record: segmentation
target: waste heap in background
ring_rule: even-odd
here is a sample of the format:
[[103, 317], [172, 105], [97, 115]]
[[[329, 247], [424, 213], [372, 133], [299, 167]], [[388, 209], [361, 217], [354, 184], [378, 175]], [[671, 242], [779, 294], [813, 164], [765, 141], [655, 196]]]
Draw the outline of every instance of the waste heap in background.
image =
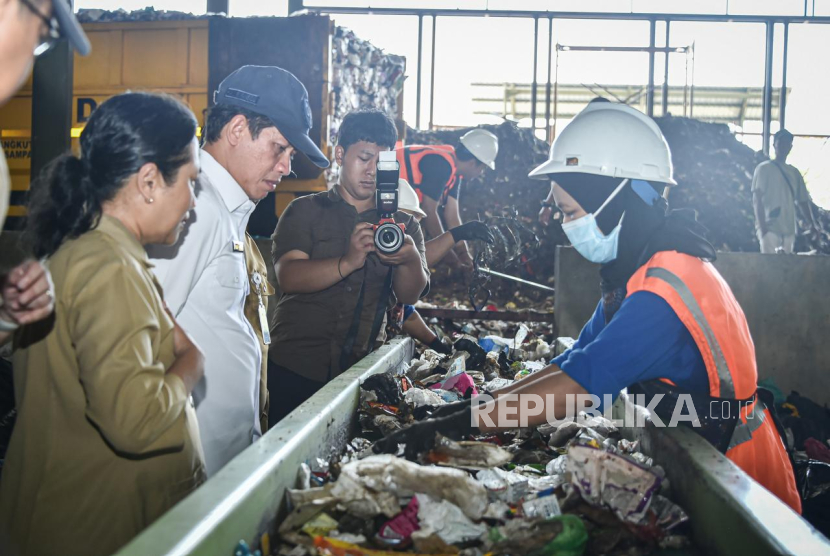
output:
[[[506, 122], [497, 126], [489, 125], [482, 127], [496, 134], [500, 142], [495, 171], [487, 169], [481, 178], [464, 184], [459, 199], [462, 222], [479, 219], [492, 224], [500, 220], [515, 218], [517, 226], [500, 226], [509, 241], [511, 229], [514, 233], [521, 225], [539, 238], [532, 248], [506, 266], [494, 265], [492, 269], [553, 287], [555, 246], [567, 244], [567, 240], [559, 225], [540, 226], [537, 221], [541, 201], [548, 195], [549, 181], [527, 178], [529, 170], [546, 160], [549, 151], [547, 143], [534, 137], [530, 130], [518, 128], [515, 123]], [[501, 310], [509, 303], [520, 308], [532, 307], [541, 310], [545, 304], [552, 305], [552, 299], [542, 291], [527, 287], [519, 287], [513, 282], [494, 278], [489, 285], [492, 291], [492, 302]], [[431, 278], [431, 291], [427, 301], [443, 307], [451, 306], [453, 299], [467, 304], [467, 284], [463, 283], [444, 266], [439, 266]], [[444, 144], [457, 145], [460, 137], [469, 130], [421, 131], [407, 128], [406, 144]]]
[[377, 108], [393, 119], [398, 119], [398, 98], [402, 91], [405, 78], [405, 61], [403, 57], [387, 53], [365, 40], [358, 38], [352, 30], [337, 26], [332, 43], [332, 89], [334, 96], [330, 129], [331, 144], [336, 144], [336, 139], [343, 117], [350, 112], [358, 109]]
[[[692, 208], [698, 212], [699, 221], [709, 229], [708, 238], [719, 251], [757, 252], [759, 248], [755, 235], [751, 185], [755, 167], [767, 158], [737, 140], [726, 125], [708, 123], [688, 118], [667, 116], [655, 119], [671, 149], [677, 186], [672, 188], [669, 199], [671, 208]], [[463, 221], [501, 215], [515, 208], [523, 222], [534, 230], [541, 240], [538, 248], [526, 265], [518, 265], [512, 270], [516, 275], [552, 286], [556, 246], [569, 244], [556, 220], [547, 229], [535, 223], [541, 202], [548, 193], [549, 181], [527, 179], [527, 173], [547, 158], [548, 148], [546, 143], [535, 138], [528, 129], [519, 129], [514, 123], [506, 122], [497, 126], [482, 126], [499, 136], [499, 152], [496, 171], [486, 170], [482, 178], [464, 185], [459, 200]], [[813, 211], [825, 232], [818, 237], [799, 236], [795, 248], [801, 252], [814, 251], [830, 255], [830, 212], [813, 205]], [[407, 144], [457, 144], [459, 139], [469, 128], [454, 130], [422, 131], [408, 129]], [[446, 293], [451, 298], [458, 281], [444, 280], [439, 272], [433, 285], [433, 293]], [[504, 283], [504, 291], [495, 293], [495, 298], [507, 299], [516, 286]], [[806, 223], [801, 221], [801, 229], [806, 231]]]
[[[758, 242], [755, 236], [755, 221], [751, 189], [753, 173], [758, 164], [768, 159], [762, 153], [756, 152], [736, 139], [725, 124], [715, 124], [687, 118], [667, 116], [655, 119], [667, 140], [672, 152], [674, 174], [678, 186], [671, 189], [670, 202], [671, 208], [692, 208], [698, 212], [698, 220], [709, 229], [708, 238], [719, 251], [759, 251]], [[798, 239], [795, 250], [802, 252], [813, 250], [830, 255], [830, 237], [825, 233], [819, 238], [810, 238], [803, 233]], [[830, 213], [813, 204], [813, 212], [823, 228], [830, 231]], [[806, 221], [802, 221], [799, 226], [802, 231], [807, 229]]]
[[152, 21], [173, 21], [203, 19], [211, 16], [209, 15], [196, 15], [179, 11], [157, 10], [152, 7], [145, 8], [128, 12], [121, 8], [116, 10], [88, 9], [80, 9], [77, 13], [77, 19], [82, 23], [125, 22]]
[[357, 433], [345, 451], [301, 466], [297, 488], [288, 491], [290, 513], [279, 528], [280, 542], [275, 554], [296, 556], [309, 555], [391, 556], [398, 553], [484, 555], [540, 555], [579, 556], [583, 554], [624, 555], [690, 553], [686, 513], [670, 500], [671, 490], [663, 470], [640, 451], [637, 443], [623, 439], [611, 420], [584, 416], [562, 423], [455, 440], [438, 435], [434, 447], [410, 461], [399, 455], [375, 455], [372, 443], [412, 422], [428, 417], [436, 408], [482, 391], [499, 388], [542, 368], [551, 354], [548, 342], [522, 326], [511, 336], [495, 334], [493, 330], [470, 330], [480, 336], [462, 335], [456, 339], [454, 353], [447, 357], [426, 349], [402, 373], [373, 375], [362, 384]]

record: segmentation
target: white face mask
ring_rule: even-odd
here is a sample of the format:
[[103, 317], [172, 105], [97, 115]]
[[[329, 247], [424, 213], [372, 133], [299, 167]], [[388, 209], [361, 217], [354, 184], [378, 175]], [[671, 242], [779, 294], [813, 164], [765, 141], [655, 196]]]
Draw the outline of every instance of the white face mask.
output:
[[618, 224], [608, 235], [604, 235], [599, 228], [595, 218], [621, 190], [630, 181], [626, 179], [620, 184], [597, 211], [562, 225], [563, 230], [574, 248], [585, 258], [595, 263], [604, 264], [613, 260], [617, 257], [622, 218]]

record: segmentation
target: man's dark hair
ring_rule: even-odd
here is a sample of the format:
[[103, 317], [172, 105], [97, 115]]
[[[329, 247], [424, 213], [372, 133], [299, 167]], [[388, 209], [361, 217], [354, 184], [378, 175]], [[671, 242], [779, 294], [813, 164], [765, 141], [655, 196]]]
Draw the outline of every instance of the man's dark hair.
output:
[[253, 140], [257, 139], [262, 130], [269, 127], [276, 127], [276, 124], [268, 117], [240, 107], [226, 104], [216, 104], [208, 110], [205, 119], [205, 125], [202, 136], [202, 141], [203, 145], [212, 144], [219, 140], [222, 131], [231, 119], [238, 115], [245, 116], [248, 122], [248, 128]]
[[774, 134], [774, 141], [778, 141], [783, 139], [792, 141], [794, 137], [792, 133], [785, 129], [781, 129]]
[[459, 143], [455, 148], [455, 154], [456, 158], [460, 161], [465, 161], [473, 159], [480, 162], [464, 145]]
[[353, 144], [364, 141], [392, 149], [397, 141], [397, 131], [394, 121], [381, 111], [373, 109], [350, 112], [344, 117], [340, 126], [337, 145], [343, 147], [346, 151]]

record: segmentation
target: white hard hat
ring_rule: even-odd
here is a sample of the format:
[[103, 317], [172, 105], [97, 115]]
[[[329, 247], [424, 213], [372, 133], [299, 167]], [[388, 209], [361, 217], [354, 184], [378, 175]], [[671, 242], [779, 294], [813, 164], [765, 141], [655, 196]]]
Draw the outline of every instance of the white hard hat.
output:
[[620, 178], [636, 179], [677, 185], [672, 176], [671, 153], [668, 144], [654, 120], [627, 105], [607, 102], [592, 102], [564, 128], [551, 147], [548, 160], [530, 172], [529, 177], [539, 178], [562, 173], [583, 173]]
[[484, 129], [474, 129], [464, 134], [460, 139], [460, 143], [476, 157], [480, 161], [491, 169], [495, 170], [495, 162], [498, 152], [498, 139], [496, 135]]
[[401, 178], [399, 181], [399, 187], [398, 210], [423, 218], [427, 217], [427, 214], [421, 209], [417, 194], [407, 180]]

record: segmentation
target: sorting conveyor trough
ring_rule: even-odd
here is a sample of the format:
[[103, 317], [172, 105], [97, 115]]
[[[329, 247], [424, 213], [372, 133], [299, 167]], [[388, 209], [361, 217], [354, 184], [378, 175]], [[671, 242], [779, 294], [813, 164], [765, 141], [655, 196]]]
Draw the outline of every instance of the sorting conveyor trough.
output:
[[[122, 556], [181, 555], [230, 556], [239, 540], [245, 539], [252, 547], [260, 547], [264, 533], [270, 533], [274, 545], [276, 540], [274, 532], [286, 510], [286, 488], [294, 488], [300, 464], [342, 449], [356, 423], [360, 381], [373, 374], [398, 369], [412, 359], [413, 344], [411, 339], [395, 339], [364, 359], [326, 386], [230, 463], [204, 485], [153, 524], [120, 552]], [[689, 514], [695, 543], [706, 554], [830, 554], [830, 541], [693, 432], [684, 428], [663, 428], [647, 427], [622, 429], [624, 435], [641, 441], [642, 450], [664, 468], [673, 488], [675, 499]], [[640, 411], [622, 396], [613, 409], [618, 419], [626, 411]]]

